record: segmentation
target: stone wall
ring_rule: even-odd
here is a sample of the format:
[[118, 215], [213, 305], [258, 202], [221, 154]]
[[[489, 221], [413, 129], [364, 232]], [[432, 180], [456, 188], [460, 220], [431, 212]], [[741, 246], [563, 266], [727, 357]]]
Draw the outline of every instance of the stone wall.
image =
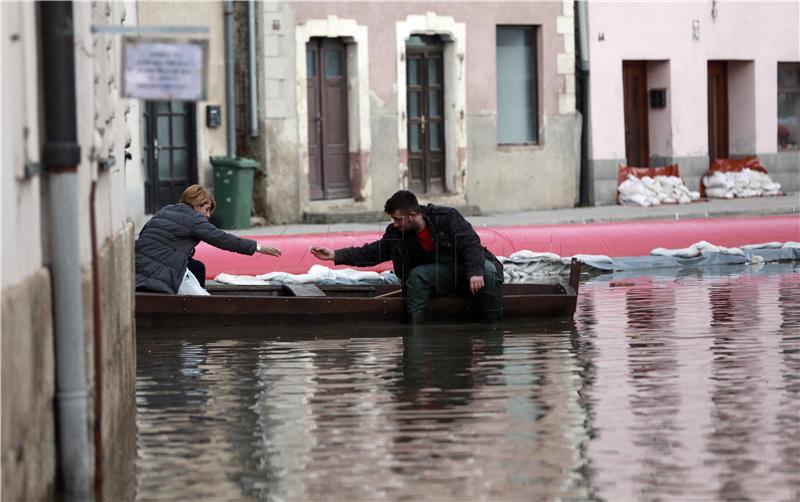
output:
[[[2, 290], [2, 491], [4, 500], [37, 500], [52, 499], [57, 491], [57, 458], [55, 402], [55, 362], [51, 283], [48, 269], [42, 268], [23, 282]], [[135, 381], [136, 354], [133, 279], [133, 225], [129, 224], [104, 242], [99, 251], [102, 334], [102, 389], [103, 495], [106, 500], [132, 500], [135, 494], [136, 425]], [[91, 265], [85, 265], [82, 271], [87, 383], [90, 444], [94, 447], [95, 395], [93, 297]]]
[[[135, 296], [133, 289], [134, 275], [133, 244], [134, 240], [133, 225], [129, 225], [106, 241], [99, 251], [99, 268], [102, 320], [102, 390], [103, 496], [105, 500], [133, 500], [135, 493], [136, 421], [135, 379], [136, 375], [136, 347], [134, 310]], [[92, 337], [94, 323], [92, 317], [93, 310], [89, 309], [86, 316], [87, 338]], [[84, 296], [91, 295], [91, 271], [84, 275]], [[93, 357], [90, 363], [92, 377], [92, 389], [95, 388]], [[90, 416], [94, 417], [94, 407]]]
[[50, 274], [46, 268], [41, 268], [21, 282], [2, 290], [2, 424], [2, 494], [4, 500], [39, 500], [52, 499], [56, 488], [56, 425], [54, 411], [55, 373]]

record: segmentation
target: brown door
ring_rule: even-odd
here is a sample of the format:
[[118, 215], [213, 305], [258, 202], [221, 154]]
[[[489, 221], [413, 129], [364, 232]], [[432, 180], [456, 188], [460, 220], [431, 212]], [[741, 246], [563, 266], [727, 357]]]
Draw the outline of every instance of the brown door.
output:
[[438, 37], [414, 35], [409, 39], [407, 47], [407, 94], [409, 189], [416, 192], [431, 194], [443, 193], [445, 189], [444, 177], [445, 169], [444, 136], [444, 81], [442, 59], [442, 44]]
[[729, 158], [728, 118], [728, 104], [727, 61], [708, 61], [708, 146], [710, 163], [719, 158]]
[[649, 138], [646, 66], [646, 61], [623, 61], [623, 81], [625, 136], [626, 154], [627, 165], [639, 167], [649, 166]]
[[152, 215], [165, 205], [177, 203], [185, 188], [197, 182], [196, 131], [195, 104], [191, 102], [173, 101], [146, 101], [143, 111], [143, 129], [144, 133], [143, 158], [145, 166], [145, 211]]
[[345, 47], [341, 40], [328, 38], [312, 38], [307, 45], [308, 117], [309, 159], [309, 178], [310, 196], [311, 200], [345, 198], [352, 196], [349, 170], [347, 104], [347, 87]]

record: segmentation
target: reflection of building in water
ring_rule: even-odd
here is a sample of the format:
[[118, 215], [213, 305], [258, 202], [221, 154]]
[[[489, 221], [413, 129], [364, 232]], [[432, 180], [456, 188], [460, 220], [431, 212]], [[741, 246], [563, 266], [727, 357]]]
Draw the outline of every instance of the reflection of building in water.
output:
[[[241, 384], [231, 373], [226, 357], [212, 357], [221, 348], [227, 350], [236, 346], [235, 342], [208, 344], [183, 343], [156, 344], [146, 355], [142, 354], [137, 358], [141, 377], [137, 380], [139, 443], [139, 465], [138, 496], [147, 499], [156, 495], [171, 494], [180, 498], [229, 498], [232, 494], [241, 493], [238, 484], [229, 477], [230, 471], [238, 465], [235, 452], [230, 448], [230, 438], [224, 422], [235, 416], [237, 410], [228, 401], [236, 398], [235, 388]], [[186, 483], [181, 474], [188, 472], [205, 481], [201, 484]], [[169, 455], [162, 455], [160, 450], [166, 442], [169, 446]]]
[[588, 420], [576, 399], [582, 384], [571, 360], [572, 340], [569, 329], [506, 338], [502, 334], [479, 325], [459, 328], [457, 333], [432, 330], [420, 337], [309, 341], [292, 343], [266, 342], [260, 348], [256, 405], [259, 444], [254, 452], [263, 489], [258, 496], [299, 499], [470, 498], [480, 493], [491, 498], [526, 496], [541, 499], [553, 498], [566, 492], [585, 498], [587, 492], [584, 423]]
[[263, 494], [269, 498], [309, 500], [350, 498], [360, 500], [374, 498], [372, 482], [388, 486], [402, 485], [392, 467], [398, 463], [392, 457], [389, 439], [393, 428], [384, 405], [393, 402], [384, 389], [385, 366], [395, 367], [394, 358], [399, 357], [401, 340], [397, 338], [372, 339], [362, 344], [358, 339], [319, 340], [303, 342], [265, 342], [261, 348], [261, 359], [257, 373], [259, 391], [255, 408], [258, 415], [259, 452], [260, 468], [269, 467], [262, 478]]
[[[712, 315], [711, 327], [712, 341], [710, 349], [714, 357], [711, 364], [711, 431], [705, 436], [706, 448], [713, 456], [707, 464], [717, 470], [718, 486], [716, 496], [721, 499], [754, 499], [759, 492], [758, 469], [762, 469], [772, 463], [773, 455], [765, 455], [772, 449], [765, 440], [773, 426], [775, 408], [767, 401], [767, 385], [772, 386], [764, 377], [768, 374], [772, 356], [767, 349], [772, 342], [761, 315], [762, 302], [765, 296], [774, 296], [773, 287], [776, 277], [762, 276], [732, 276], [721, 278], [710, 286], [709, 293]], [[762, 378], [752, 378], [759, 374]]]
[[[674, 435], [680, 410], [681, 396], [678, 384], [679, 369], [678, 348], [674, 326], [676, 314], [676, 288], [680, 288], [671, 278], [654, 280], [626, 289], [626, 307], [628, 319], [627, 340], [628, 379], [632, 387], [628, 399], [630, 410], [635, 418], [632, 439], [635, 450], [632, 456], [641, 468], [632, 476], [635, 481], [648, 496], [669, 498], [685, 493], [687, 467], [681, 453], [684, 447], [680, 438]], [[659, 472], [659, 476], [653, 476], [652, 472]]]
[[647, 280], [625, 289], [626, 309], [628, 324], [634, 336], [636, 330], [664, 330], [669, 329], [668, 324], [674, 321], [675, 315], [675, 306], [674, 287], [672, 283], [657, 283]]
[[591, 291], [599, 322], [589, 331], [581, 331], [581, 337], [593, 338], [596, 364], [593, 369], [592, 392], [593, 439], [589, 446], [588, 456], [595, 473], [595, 484], [602, 497], [611, 500], [632, 500], [641, 498], [642, 494], [655, 498], [669, 498], [685, 492], [698, 482], [687, 467], [694, 461], [686, 446], [692, 439], [681, 433], [684, 416], [692, 410], [682, 399], [682, 379], [692, 377], [683, 375], [686, 362], [679, 356], [682, 349], [681, 333], [675, 327], [682, 324], [684, 314], [679, 306], [684, 302], [682, 286], [671, 278], [664, 279], [643, 277], [619, 281], [590, 283], [582, 288], [582, 294]]
[[773, 427], [784, 432], [787, 439], [780, 447], [778, 462], [783, 465], [787, 476], [793, 476], [797, 484], [797, 473], [800, 473], [800, 455], [797, 448], [800, 440], [800, 274], [783, 274], [779, 282], [778, 303], [781, 314], [781, 325], [776, 331], [781, 354], [780, 375], [776, 380], [781, 382], [782, 391], [778, 405], [778, 411]]
[[[433, 468], [417, 475], [417, 482], [428, 485], [426, 497], [457, 499], [475, 497], [477, 493], [489, 498], [521, 497], [547, 500], [566, 494], [580, 498], [587, 497], [589, 481], [585, 479], [586, 471], [584, 423], [588, 420], [577, 399], [582, 384], [570, 355], [573, 324], [569, 326], [554, 325], [527, 327], [517, 336], [475, 331], [447, 336], [440, 334], [427, 338], [407, 337], [404, 366], [406, 381], [398, 382], [399, 387], [426, 385], [426, 381], [443, 383], [450, 386], [422, 387], [407, 406], [416, 412], [395, 415], [404, 438], [396, 446], [397, 456], [411, 459], [417, 465], [430, 462]], [[461, 401], [443, 397], [446, 393], [461, 395]], [[458, 372], [469, 372], [469, 378], [458, 377]], [[440, 484], [443, 480], [458, 480], [458, 483]], [[408, 393], [397, 397], [408, 398]]]

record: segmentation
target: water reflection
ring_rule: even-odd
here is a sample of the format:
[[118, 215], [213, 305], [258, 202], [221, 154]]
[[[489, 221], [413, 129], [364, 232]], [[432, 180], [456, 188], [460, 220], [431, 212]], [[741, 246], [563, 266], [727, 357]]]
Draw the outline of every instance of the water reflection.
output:
[[300, 328], [275, 334], [273, 327], [213, 333], [177, 332], [139, 332], [137, 385], [139, 438], [138, 497], [143, 500], [164, 499], [264, 500], [541, 499], [798, 499], [800, 483], [800, 273], [783, 268], [774, 273], [713, 275], [691, 274], [594, 280], [583, 285], [575, 322], [505, 323], [493, 329], [480, 325], [437, 325], [418, 332], [396, 326]]

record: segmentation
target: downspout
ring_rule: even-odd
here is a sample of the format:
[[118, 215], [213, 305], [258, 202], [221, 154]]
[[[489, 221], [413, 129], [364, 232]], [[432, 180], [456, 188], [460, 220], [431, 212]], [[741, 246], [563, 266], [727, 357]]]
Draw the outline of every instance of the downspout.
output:
[[84, 331], [79, 237], [78, 190], [78, 167], [81, 155], [77, 137], [73, 19], [72, 2], [40, 2], [40, 34], [45, 136], [41, 157], [48, 176], [51, 269], [53, 298], [56, 376], [56, 406], [58, 434], [59, 463], [64, 499], [69, 500], [89, 499], [89, 458]]
[[230, 157], [236, 157], [236, 139], [235, 134], [236, 130], [235, 119], [235, 93], [234, 70], [233, 31], [233, 0], [226, 0], [224, 3], [224, 12], [225, 18], [224, 22], [225, 40], [225, 66], [226, 88], [226, 107], [227, 155]]
[[577, 47], [579, 52], [577, 61], [580, 84], [579, 88], [582, 118], [581, 127], [581, 149], [579, 179], [579, 206], [589, 206], [592, 202], [590, 191], [591, 182], [589, 164], [589, 133], [590, 123], [588, 86], [589, 80], [588, 41], [586, 15], [586, 0], [577, 0], [576, 5], [576, 16], [578, 27], [577, 33], [578, 39]]
[[95, 460], [94, 484], [95, 496], [95, 501], [103, 501], [103, 474], [104, 452], [102, 436], [103, 410], [103, 361], [102, 336], [101, 293], [99, 275], [99, 255], [97, 245], [96, 202], [96, 190], [97, 180], [93, 179], [91, 185], [89, 206], [90, 210], [90, 225], [92, 268], [93, 330], [94, 350], [95, 419], [94, 428]]
[[248, 0], [248, 24], [249, 46], [249, 68], [250, 98], [249, 102], [250, 108], [250, 135], [253, 139], [259, 136], [258, 111], [258, 99], [256, 55], [256, 9], [254, 0]]

